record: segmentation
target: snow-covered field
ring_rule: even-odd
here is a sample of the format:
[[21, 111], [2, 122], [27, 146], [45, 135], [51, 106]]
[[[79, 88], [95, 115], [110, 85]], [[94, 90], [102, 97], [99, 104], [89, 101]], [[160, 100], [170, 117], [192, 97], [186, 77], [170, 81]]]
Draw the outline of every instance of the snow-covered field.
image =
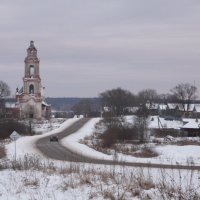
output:
[[[51, 131], [42, 135], [30, 136], [22, 137], [16, 141], [18, 162], [25, 157], [32, 155], [37, 156], [45, 163], [38, 167], [30, 167], [25, 170], [22, 166], [20, 170], [13, 169], [12, 166], [7, 169], [1, 169], [3, 164], [0, 164], [0, 199], [48, 199], [70, 199], [74, 200], [93, 199], [97, 200], [104, 199], [144, 199], [148, 197], [155, 200], [164, 199], [163, 193], [167, 199], [174, 199], [166, 196], [171, 192], [175, 199], [178, 199], [178, 193], [184, 193], [185, 199], [191, 199], [196, 195], [199, 200], [200, 188], [200, 175], [199, 171], [178, 170], [169, 170], [147, 169], [119, 166], [109, 166], [93, 164], [88, 164], [72, 163], [49, 160], [42, 155], [35, 147], [34, 143], [40, 138], [49, 135], [57, 133], [70, 125], [78, 119], [69, 119], [62, 124]], [[162, 145], [164, 146], [156, 146], [156, 150], [160, 156], [153, 158], [138, 158], [120, 154], [117, 156], [119, 160], [133, 162], [141, 162], [171, 164], [191, 164], [200, 165], [200, 147], [192, 145], [188, 146]], [[89, 157], [102, 159], [113, 160], [113, 156], [104, 154], [88, 147], [80, 142], [81, 139], [92, 134], [94, 130], [95, 123], [99, 121], [99, 118], [92, 119], [77, 132], [63, 139], [61, 143], [77, 153], [83, 154]], [[12, 142], [6, 146], [8, 159], [13, 160], [14, 156], [14, 143]], [[26, 164], [20, 164], [26, 167]], [[33, 158], [27, 158], [31, 160]]]
[[26, 168], [21, 168], [19, 163], [17, 169], [9, 168], [11, 169], [0, 170], [0, 199], [5, 200], [7, 199], [12, 200], [42, 199], [63, 200], [86, 200], [91, 199], [95, 200], [112, 199], [136, 200], [143, 199], [152, 199], [156, 200], [169, 199], [177, 199], [181, 196], [185, 199], [199, 199], [200, 190], [199, 189], [200, 182], [199, 177], [199, 172], [195, 171], [147, 169], [121, 166], [110, 166], [74, 163], [68, 164], [62, 164], [62, 167], [56, 167], [53, 162], [43, 167], [37, 167], [38, 164], [29, 167], [25, 166], [27, 161], [22, 165]]
[[49, 120], [44, 120], [40, 122], [40, 123], [36, 121], [31, 124], [32, 128], [32, 131], [36, 133], [37, 134], [43, 134], [60, 127], [63, 122], [67, 120], [66, 119], [60, 118], [53, 118]]

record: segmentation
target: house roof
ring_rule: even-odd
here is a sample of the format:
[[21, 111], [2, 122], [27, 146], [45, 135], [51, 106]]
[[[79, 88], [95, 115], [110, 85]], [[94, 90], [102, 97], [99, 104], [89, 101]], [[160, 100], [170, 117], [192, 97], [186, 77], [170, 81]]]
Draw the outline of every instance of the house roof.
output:
[[195, 112], [200, 113], [200, 104], [195, 104], [194, 107], [194, 111], [197, 111]]
[[168, 109], [176, 109], [177, 108], [177, 104], [173, 103], [168, 103], [167, 106]]
[[184, 129], [199, 129], [200, 127], [200, 119], [191, 119], [187, 120], [188, 122], [184, 125], [181, 127]]
[[47, 106], [51, 106], [48, 104], [46, 103], [48, 102], [42, 101], [42, 105]]
[[6, 102], [5, 105], [6, 108], [15, 108], [16, 106], [16, 104], [12, 102]]
[[168, 120], [168, 119], [157, 116], [151, 116], [149, 119], [149, 128], [156, 128], [154, 129], [161, 128], [175, 129], [179, 129], [183, 126], [183, 122], [182, 121], [172, 120]]
[[159, 107], [160, 110], [166, 110], [167, 109], [167, 105], [165, 104], [160, 104]]

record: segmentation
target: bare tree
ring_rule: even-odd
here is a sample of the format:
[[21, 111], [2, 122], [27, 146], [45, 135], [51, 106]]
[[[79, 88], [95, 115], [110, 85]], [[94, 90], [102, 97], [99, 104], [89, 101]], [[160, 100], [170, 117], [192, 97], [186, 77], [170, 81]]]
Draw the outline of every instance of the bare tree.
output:
[[178, 101], [179, 103], [182, 107], [185, 112], [188, 112], [190, 108], [190, 105], [193, 103], [191, 102], [197, 98], [197, 87], [193, 85], [192, 85], [189, 83], [182, 83], [180, 84], [179, 84], [172, 89], [171, 88], [171, 92]]
[[124, 111], [126, 107], [130, 107], [134, 105], [135, 100], [135, 96], [130, 92], [126, 90], [119, 88], [116, 89], [108, 90], [100, 94], [100, 97], [102, 101], [102, 105], [105, 106], [107, 106], [113, 114], [113, 116], [117, 116], [124, 115]]
[[10, 95], [10, 89], [8, 85], [6, 85], [8, 84], [0, 80], [0, 98], [6, 97]]
[[142, 114], [143, 115], [139, 115], [138, 113], [137, 118], [135, 118], [134, 125], [137, 131], [137, 132], [140, 142], [145, 142], [143, 141], [147, 140], [148, 132], [148, 121], [146, 116]]
[[140, 105], [142, 104], [143, 106], [147, 106], [147, 102], [148, 104], [148, 108], [150, 108], [154, 105], [152, 104], [156, 102], [155, 101], [158, 97], [158, 95], [156, 91], [157, 90], [151, 89], [147, 89], [140, 91], [138, 94], [138, 101]]
[[0, 80], [0, 117], [3, 117], [5, 113], [5, 106], [4, 97], [6, 97], [10, 95], [10, 89], [8, 85], [6, 85], [8, 84]]
[[157, 94], [156, 90], [152, 89], [147, 89], [140, 91], [137, 96], [137, 100], [139, 105], [139, 108], [137, 112], [137, 117], [135, 121], [135, 127], [138, 132], [139, 138], [141, 142], [143, 142], [147, 139], [148, 125], [148, 117], [150, 113], [150, 110], [153, 106], [155, 102], [158, 98], [158, 94]]
[[137, 117], [135, 121], [134, 122], [135, 127], [138, 133], [138, 134], [140, 141], [140, 142], [144, 142], [147, 138], [148, 125], [148, 121], [149, 111], [145, 103], [141, 104], [140, 105], [140, 106], [137, 112]]
[[100, 115], [100, 109], [97, 100], [93, 99], [82, 99], [81, 101], [76, 104], [71, 108], [74, 112], [77, 115], [81, 115], [81, 114], [85, 116], [86, 117], [96, 117]]
[[91, 110], [91, 104], [92, 104], [90, 100], [89, 99], [86, 99], [82, 100], [73, 106], [72, 109], [76, 115], [84, 115], [86, 118], [89, 114], [90, 116]]
[[157, 101], [160, 103], [166, 104], [172, 102], [173, 102], [173, 100], [174, 96], [171, 94], [165, 93], [161, 93], [163, 94], [158, 94]]

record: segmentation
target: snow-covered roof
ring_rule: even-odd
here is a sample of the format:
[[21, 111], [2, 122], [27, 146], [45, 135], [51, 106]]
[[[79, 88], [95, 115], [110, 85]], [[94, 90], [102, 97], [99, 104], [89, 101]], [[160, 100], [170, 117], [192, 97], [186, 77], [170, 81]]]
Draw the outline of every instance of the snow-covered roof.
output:
[[51, 105], [47, 104], [47, 102], [43, 101], [42, 101], [42, 105], [49, 106]]
[[157, 116], [151, 116], [149, 119], [149, 128], [162, 128], [175, 129], [179, 129], [183, 126], [183, 122], [182, 121], [172, 120], [168, 120], [165, 118], [164, 118]]
[[195, 104], [194, 107], [194, 111], [197, 111], [195, 112], [200, 113], [200, 104]]
[[177, 108], [177, 104], [172, 103], [168, 103], [167, 105], [168, 109], [176, 109]]
[[104, 106], [103, 109], [105, 112], [109, 112], [110, 111], [110, 107], [106, 106]]
[[160, 104], [155, 103], [151, 103], [150, 105], [150, 103], [146, 103], [146, 107], [149, 109], [158, 109], [159, 105]]
[[195, 129], [199, 129], [200, 127], [200, 119], [183, 119], [183, 120], [185, 123], [186, 124], [181, 127], [183, 128], [188, 129], [192, 129], [190, 128]]
[[167, 105], [165, 104], [160, 104], [159, 107], [160, 110], [166, 110], [167, 109]]
[[6, 102], [5, 105], [6, 108], [15, 108], [16, 106], [16, 104], [12, 102]]
[[150, 109], [159, 109], [159, 104], [152, 104], [150, 107]]
[[188, 110], [187, 107], [189, 105], [186, 104], [183, 105], [178, 103], [168, 103], [167, 105], [168, 109], [177, 109], [181, 111], [187, 110], [190, 111], [194, 111], [194, 110], [196, 107], [197, 106], [199, 110], [200, 113], [200, 105], [195, 104], [191, 104], [190, 103], [189, 108]]
[[[195, 104], [190, 104], [189, 107], [188, 111], [194, 111], [195, 107]], [[185, 110], [187, 110], [187, 104], [185, 104]]]

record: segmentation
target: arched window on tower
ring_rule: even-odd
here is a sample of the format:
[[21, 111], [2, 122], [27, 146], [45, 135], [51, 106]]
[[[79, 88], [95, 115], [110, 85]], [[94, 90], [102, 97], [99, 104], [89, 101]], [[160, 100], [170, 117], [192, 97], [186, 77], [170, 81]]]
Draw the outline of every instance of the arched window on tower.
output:
[[30, 77], [34, 77], [35, 73], [35, 69], [34, 65], [30, 65], [29, 67], [29, 71]]
[[34, 94], [34, 85], [31, 84], [29, 87], [29, 94]]

